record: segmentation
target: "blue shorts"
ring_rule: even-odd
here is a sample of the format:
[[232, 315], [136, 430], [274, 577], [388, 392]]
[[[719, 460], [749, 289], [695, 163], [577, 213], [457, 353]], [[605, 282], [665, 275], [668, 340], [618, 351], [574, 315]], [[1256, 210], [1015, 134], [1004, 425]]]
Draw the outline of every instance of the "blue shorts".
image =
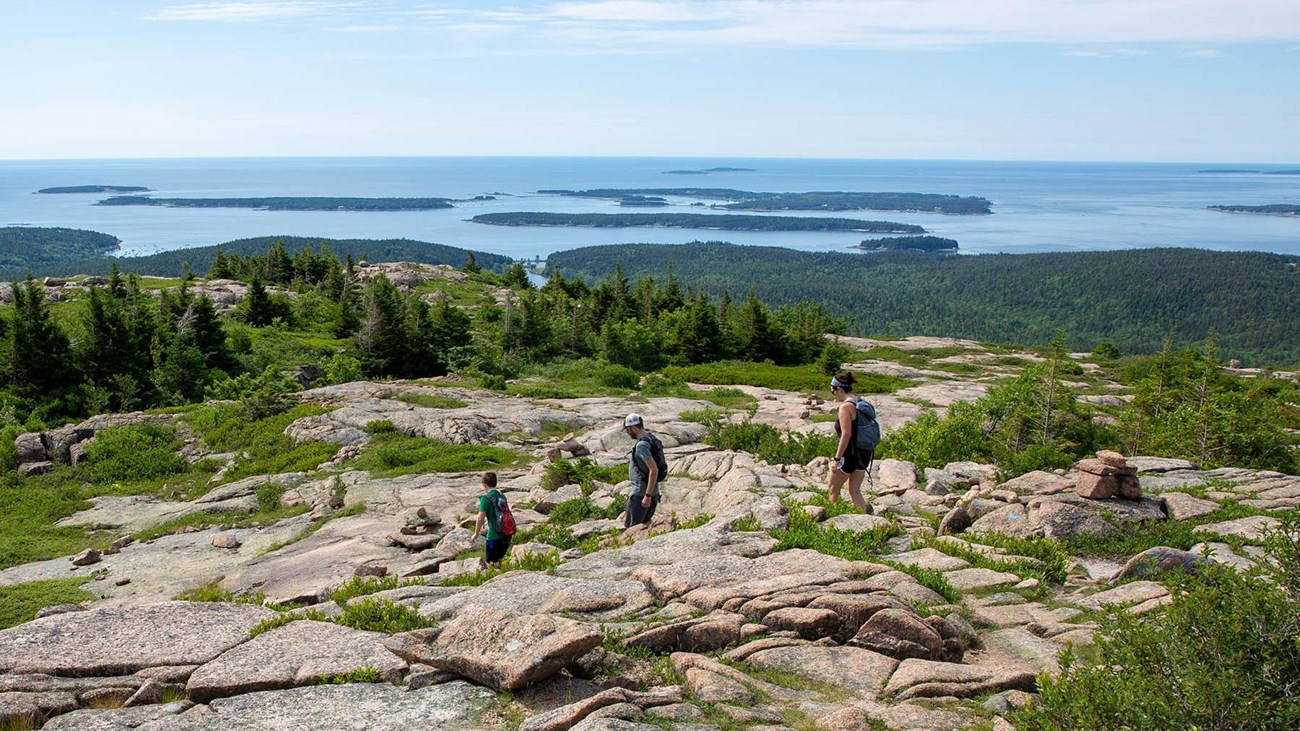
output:
[[500, 539], [490, 539], [486, 540], [486, 545], [485, 560], [489, 563], [496, 563], [501, 561], [506, 555], [510, 547], [511, 541], [511, 537], [508, 536]]

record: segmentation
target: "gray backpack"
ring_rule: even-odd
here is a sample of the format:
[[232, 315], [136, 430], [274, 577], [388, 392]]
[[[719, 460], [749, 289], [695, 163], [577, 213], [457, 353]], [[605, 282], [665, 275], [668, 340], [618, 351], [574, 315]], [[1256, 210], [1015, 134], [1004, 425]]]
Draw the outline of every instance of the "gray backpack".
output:
[[882, 438], [874, 407], [868, 402], [859, 397], [854, 400], [857, 415], [855, 426], [856, 437], [854, 447], [860, 451], [873, 451]]

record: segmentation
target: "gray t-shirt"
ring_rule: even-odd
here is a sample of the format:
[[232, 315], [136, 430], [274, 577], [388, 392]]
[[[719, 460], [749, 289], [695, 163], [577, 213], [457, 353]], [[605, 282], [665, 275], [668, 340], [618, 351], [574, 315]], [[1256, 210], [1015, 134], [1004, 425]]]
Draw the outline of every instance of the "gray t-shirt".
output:
[[[629, 461], [629, 479], [632, 484], [632, 496], [644, 496], [647, 489], [647, 477], [637, 466], [638, 462], [642, 468], [646, 468], [646, 462], [654, 464], [653, 453], [650, 443], [645, 440], [638, 440]], [[661, 474], [660, 479], [664, 478]]]

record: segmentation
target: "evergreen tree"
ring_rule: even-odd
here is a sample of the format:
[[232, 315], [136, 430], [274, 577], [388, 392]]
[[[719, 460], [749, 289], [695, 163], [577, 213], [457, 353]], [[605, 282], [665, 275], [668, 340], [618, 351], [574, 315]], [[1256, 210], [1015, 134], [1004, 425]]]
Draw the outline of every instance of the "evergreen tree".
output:
[[275, 316], [275, 310], [270, 297], [260, 278], [254, 277], [250, 283], [247, 297], [239, 309], [239, 317], [249, 324], [258, 327], [264, 327], [271, 324]]
[[405, 302], [401, 294], [385, 276], [379, 275], [374, 278], [366, 289], [361, 301], [361, 314], [359, 326], [352, 339], [358, 351], [363, 371], [368, 375], [375, 376], [395, 375], [402, 372], [409, 352]]
[[[29, 278], [24, 284], [13, 284], [13, 317], [7, 329], [9, 352], [8, 380], [20, 396], [29, 399], [44, 399], [53, 404], [78, 382], [78, 376], [73, 365], [69, 338], [54, 319], [46, 301], [43, 285]], [[66, 403], [51, 406], [50, 411], [66, 410]]]
[[481, 268], [477, 264], [475, 256], [473, 251], [467, 251], [466, 261], [461, 270], [467, 273], [472, 274], [480, 272]]

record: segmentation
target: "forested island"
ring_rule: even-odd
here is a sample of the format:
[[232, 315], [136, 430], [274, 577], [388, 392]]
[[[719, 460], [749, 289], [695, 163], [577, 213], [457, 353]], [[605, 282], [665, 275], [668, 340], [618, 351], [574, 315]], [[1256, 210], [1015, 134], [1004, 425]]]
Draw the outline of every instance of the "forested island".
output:
[[96, 193], [131, 193], [148, 192], [149, 188], [141, 186], [101, 185], [82, 185], [78, 186], [69, 186], [45, 188], [35, 191], [39, 194], [73, 194]]
[[956, 252], [959, 247], [957, 240], [933, 236], [908, 236], [906, 237], [892, 237], [864, 240], [857, 248], [870, 251], [911, 251], [934, 252]]
[[[250, 256], [263, 253], [280, 243], [291, 252], [307, 248], [357, 260], [384, 261], [407, 261], [431, 264], [463, 265], [471, 251], [462, 248], [406, 239], [336, 239], [290, 236], [270, 236], [235, 240], [218, 245], [168, 251], [137, 257], [112, 257], [104, 255], [118, 249], [119, 239], [99, 232], [62, 228], [0, 227], [0, 280], [19, 280], [30, 274], [65, 276], [75, 274], [107, 274], [114, 264], [123, 272], [173, 277], [183, 275], [188, 268], [193, 271], [207, 271], [214, 263], [218, 249], [226, 255]], [[510, 257], [473, 250], [477, 266], [490, 271], [503, 271], [511, 262]]]
[[1300, 205], [1294, 204], [1270, 204], [1266, 205], [1219, 205], [1207, 206], [1211, 210], [1233, 213], [1248, 213], [1287, 216], [1300, 216]]
[[656, 196], [650, 196], [632, 195], [623, 197], [619, 202], [620, 206], [625, 207], [665, 207], [669, 204], [664, 198]]
[[178, 208], [236, 208], [275, 211], [403, 211], [445, 209], [454, 207], [448, 198], [369, 198], [347, 197], [266, 197], [244, 198], [156, 198], [148, 196], [116, 196], [99, 201], [94, 205], [105, 206], [154, 206]]
[[691, 214], [676, 213], [632, 214], [582, 214], [531, 212], [510, 212], [478, 215], [469, 220], [476, 223], [507, 226], [591, 227], [604, 228], [649, 227], [689, 229], [737, 231], [806, 231], [892, 233], [926, 233], [922, 227], [910, 224], [852, 219], [778, 216]]
[[11, 278], [25, 276], [27, 268], [38, 267], [44, 269], [65, 262], [81, 262], [103, 258], [104, 254], [117, 250], [120, 242], [115, 236], [92, 231], [64, 228], [12, 227], [0, 227], [0, 272]]
[[881, 192], [803, 192], [777, 193], [755, 192], [723, 188], [665, 188], [619, 189], [612, 188], [583, 190], [541, 189], [537, 193], [574, 197], [602, 198], [618, 200], [631, 195], [687, 197], [728, 201], [714, 206], [721, 209], [758, 211], [807, 210], [827, 211], [882, 210], [968, 215], [991, 214], [991, 203], [982, 197], [913, 193]]
[[781, 248], [698, 242], [684, 245], [643, 244], [589, 247], [551, 254], [547, 264], [569, 275], [599, 280], [620, 264], [626, 275], [664, 277], [670, 265], [683, 286], [717, 295], [725, 291], [738, 295], [751, 291], [774, 306], [809, 300], [827, 305], [835, 315], [849, 320], [857, 332], [873, 335], [938, 335], [1008, 343], [1046, 343], [1063, 327], [1071, 348], [1086, 349], [1105, 339], [1127, 352], [1148, 353], [1159, 350], [1167, 336], [1177, 348], [1203, 341], [1210, 329], [1217, 331], [1223, 356], [1289, 367], [1300, 361], [1300, 257], [1257, 252], [1218, 252], [1194, 249], [1162, 248], [1115, 251], [937, 257], [916, 252], [883, 252], [873, 255], [802, 252]]

